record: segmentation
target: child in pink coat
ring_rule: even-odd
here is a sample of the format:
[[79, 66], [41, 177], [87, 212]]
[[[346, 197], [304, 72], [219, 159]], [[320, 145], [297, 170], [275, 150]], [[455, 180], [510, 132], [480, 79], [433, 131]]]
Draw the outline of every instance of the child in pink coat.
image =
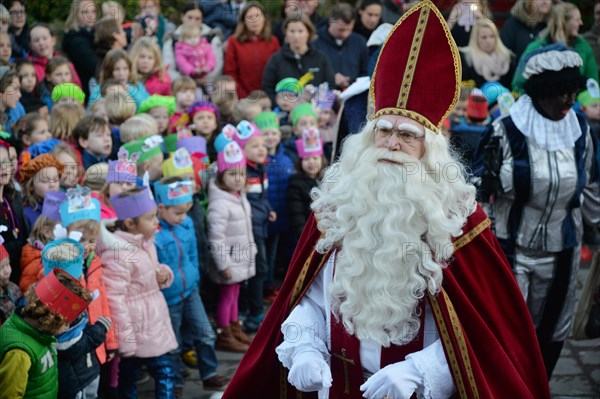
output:
[[173, 273], [169, 267], [159, 263], [154, 243], [154, 236], [158, 227], [158, 220], [156, 216], [157, 205], [147, 187], [138, 187], [109, 198], [117, 216], [117, 221], [103, 221], [97, 252], [105, 265], [104, 274], [107, 295], [112, 318], [117, 327], [120, 360], [119, 371], [119, 391], [126, 397], [137, 397], [136, 382], [141, 366], [145, 365], [155, 381], [155, 394], [157, 398], [172, 398], [175, 381], [180, 378], [176, 362], [169, 352], [179, 347], [171, 323], [168, 307], [161, 290], [170, 286], [173, 280]]
[[182, 74], [197, 79], [205, 78], [204, 77], [215, 68], [216, 62], [215, 56], [211, 46], [206, 38], [202, 37], [200, 29], [196, 26], [187, 24], [182, 26], [180, 36], [180, 40], [175, 45], [175, 58], [177, 67]]

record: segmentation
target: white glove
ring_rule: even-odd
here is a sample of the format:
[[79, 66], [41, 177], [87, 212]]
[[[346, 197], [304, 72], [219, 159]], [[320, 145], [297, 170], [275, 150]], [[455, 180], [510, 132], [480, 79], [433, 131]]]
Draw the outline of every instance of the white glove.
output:
[[324, 359], [322, 354], [318, 351], [309, 349], [294, 353], [292, 364], [288, 377], [288, 382], [302, 392], [311, 392], [318, 391], [324, 388], [330, 388], [332, 384], [332, 377], [329, 365]]
[[380, 399], [386, 396], [391, 399], [406, 399], [411, 397], [417, 390], [422, 388], [423, 384], [423, 378], [416, 368], [412, 359], [411, 359], [389, 365], [373, 374], [359, 389], [364, 392], [363, 397], [370, 399]]

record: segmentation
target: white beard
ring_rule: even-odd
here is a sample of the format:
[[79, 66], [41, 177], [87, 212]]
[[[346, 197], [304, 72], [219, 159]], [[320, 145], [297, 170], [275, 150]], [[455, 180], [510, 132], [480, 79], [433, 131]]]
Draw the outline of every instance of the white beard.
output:
[[[328, 292], [334, 316], [342, 321], [347, 331], [361, 339], [370, 339], [386, 347], [392, 344], [406, 344], [412, 340], [421, 327], [417, 306], [427, 291], [435, 295], [442, 288], [442, 272], [453, 252], [451, 236], [459, 236], [467, 217], [474, 209], [474, 188], [462, 180], [449, 185], [447, 181], [440, 182], [431, 171], [426, 158], [418, 160], [400, 152], [392, 152], [374, 147], [364, 138], [354, 137], [344, 143], [344, 153], [358, 151], [358, 155], [344, 156], [327, 171], [321, 187], [313, 190], [313, 205], [320, 230], [326, 234], [317, 242], [317, 250], [322, 254], [334, 246], [338, 248], [333, 282]], [[400, 165], [377, 162], [381, 157], [404, 163]], [[448, 162], [453, 159], [447, 154]]]

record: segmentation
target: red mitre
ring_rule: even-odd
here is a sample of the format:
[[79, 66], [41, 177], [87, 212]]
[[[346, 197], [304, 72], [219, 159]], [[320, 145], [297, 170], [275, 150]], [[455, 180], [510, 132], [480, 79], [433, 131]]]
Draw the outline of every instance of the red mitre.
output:
[[440, 12], [430, 0], [424, 0], [407, 11], [399, 20], [384, 43], [380, 53], [370, 85], [370, 95], [375, 107], [372, 119], [385, 115], [400, 115], [413, 119], [435, 132], [439, 132], [443, 122], [448, 116], [458, 100], [462, 73], [459, 52], [445, 21]]

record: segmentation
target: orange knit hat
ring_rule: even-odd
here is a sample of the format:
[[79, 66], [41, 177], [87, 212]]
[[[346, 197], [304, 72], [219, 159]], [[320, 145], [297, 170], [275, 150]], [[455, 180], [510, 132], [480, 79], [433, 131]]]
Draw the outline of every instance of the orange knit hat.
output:
[[64, 169], [64, 165], [56, 158], [52, 155], [48, 154], [43, 154], [31, 160], [21, 167], [20, 172], [21, 179], [21, 183], [24, 184], [28, 181], [40, 171], [45, 168], [50, 167], [56, 167], [58, 171], [59, 176], [63, 174]]

